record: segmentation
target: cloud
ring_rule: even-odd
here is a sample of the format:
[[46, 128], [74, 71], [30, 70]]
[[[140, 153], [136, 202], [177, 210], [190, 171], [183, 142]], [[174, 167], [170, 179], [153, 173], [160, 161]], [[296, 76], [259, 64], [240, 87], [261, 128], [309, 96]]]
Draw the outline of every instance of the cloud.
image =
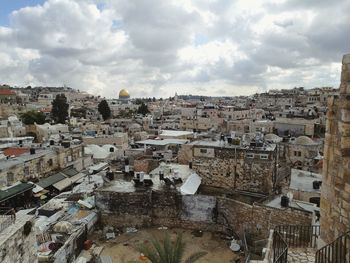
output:
[[127, 88], [133, 96], [169, 96], [176, 93], [215, 95], [231, 95], [250, 94], [270, 88], [291, 88], [295, 86], [312, 87], [326, 85], [338, 86], [341, 56], [349, 51], [350, 31], [349, 22], [350, 2], [342, 0], [331, 6], [326, 0], [318, 1], [316, 6], [312, 0], [299, 1], [293, 0], [238, 0], [234, 1], [220, 0], [171, 0], [167, 1], [155, 0], [116, 1], [108, 0], [48, 0], [44, 4], [31, 7], [24, 7], [9, 14], [8, 26], [0, 26], [0, 82], [16, 85], [66, 85], [102, 96], [116, 97], [120, 88]]

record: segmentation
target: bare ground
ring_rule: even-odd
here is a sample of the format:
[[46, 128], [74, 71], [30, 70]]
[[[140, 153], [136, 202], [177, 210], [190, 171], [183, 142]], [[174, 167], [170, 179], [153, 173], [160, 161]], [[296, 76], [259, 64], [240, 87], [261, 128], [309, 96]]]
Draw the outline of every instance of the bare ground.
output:
[[102, 243], [98, 242], [105, 247], [101, 255], [107, 255], [111, 257], [114, 263], [144, 262], [150, 262], [139, 260], [140, 254], [136, 249], [137, 246], [141, 244], [148, 244], [152, 238], [162, 239], [167, 232], [173, 241], [175, 239], [178, 233], [182, 232], [183, 239], [186, 243], [185, 258], [193, 253], [201, 251], [208, 252], [205, 256], [198, 260], [197, 263], [228, 263], [235, 262], [240, 256], [230, 250], [227, 241], [221, 239], [217, 236], [209, 232], [204, 232], [202, 237], [195, 237], [190, 230], [176, 229], [161, 230], [152, 228], [150, 229], [144, 229], [140, 230], [136, 233], [126, 233], [116, 237], [114, 240], [107, 241]]

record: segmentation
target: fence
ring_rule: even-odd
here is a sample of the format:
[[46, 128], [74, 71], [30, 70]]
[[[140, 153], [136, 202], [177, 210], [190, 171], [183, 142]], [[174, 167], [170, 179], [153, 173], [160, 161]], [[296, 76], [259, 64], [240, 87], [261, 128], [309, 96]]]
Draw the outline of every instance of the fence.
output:
[[332, 243], [328, 244], [320, 249], [316, 252], [316, 263], [330, 263], [334, 262], [341, 263], [350, 263], [350, 231], [349, 231], [339, 237], [334, 241]]
[[273, 237], [273, 262], [276, 263], [285, 263], [287, 262], [288, 250], [288, 245], [279, 232], [275, 231], [274, 230]]
[[15, 222], [15, 216], [14, 212], [12, 208], [2, 207], [4, 208], [0, 208], [0, 232], [1, 232], [5, 229], [11, 225]]
[[288, 245], [290, 247], [305, 247], [316, 248], [317, 244], [318, 237], [320, 236], [320, 226], [314, 225], [314, 226], [292, 225], [283, 225], [281, 226], [277, 226], [275, 229], [281, 236]]

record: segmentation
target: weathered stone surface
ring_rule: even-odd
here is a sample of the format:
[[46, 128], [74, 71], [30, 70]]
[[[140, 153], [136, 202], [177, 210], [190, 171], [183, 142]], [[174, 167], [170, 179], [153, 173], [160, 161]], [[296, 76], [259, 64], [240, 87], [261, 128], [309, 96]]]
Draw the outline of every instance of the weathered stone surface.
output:
[[342, 63], [345, 64], [350, 64], [350, 54], [346, 54], [343, 56]]
[[[175, 191], [155, 191], [145, 192], [141, 195], [135, 195], [135, 193], [117, 193], [105, 191], [98, 191], [96, 198], [96, 205], [101, 212], [101, 222], [116, 227], [124, 227], [129, 226], [144, 227], [161, 225], [171, 227], [179, 227], [193, 229], [206, 229], [210, 231], [222, 231], [228, 225], [233, 228], [236, 233], [243, 234], [245, 229], [253, 229], [260, 228], [262, 236], [267, 236], [271, 228], [278, 225], [293, 224], [310, 225], [312, 220], [311, 214], [306, 212], [290, 208], [286, 209], [279, 209], [268, 207], [261, 205], [251, 205], [227, 198], [201, 195], [188, 196], [184, 197]], [[189, 210], [190, 205], [193, 204], [193, 209]], [[116, 204], [115, 199], [120, 199]], [[190, 215], [187, 211], [191, 211]]]
[[327, 133], [325, 137], [323, 180], [321, 191], [321, 203], [320, 207], [321, 213], [321, 238], [325, 243], [329, 243], [347, 230], [350, 220], [350, 165], [350, 96], [350, 54], [344, 56], [342, 70], [340, 90], [340, 96], [334, 98], [333, 103], [328, 104], [327, 125]]

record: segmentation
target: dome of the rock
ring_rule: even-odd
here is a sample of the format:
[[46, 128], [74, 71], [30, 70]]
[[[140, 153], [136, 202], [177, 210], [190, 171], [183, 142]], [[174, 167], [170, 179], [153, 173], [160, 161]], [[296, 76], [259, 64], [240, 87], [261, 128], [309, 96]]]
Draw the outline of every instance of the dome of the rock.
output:
[[126, 89], [122, 89], [121, 91], [120, 89], [119, 95], [119, 99], [129, 99], [130, 97], [129, 93]]

